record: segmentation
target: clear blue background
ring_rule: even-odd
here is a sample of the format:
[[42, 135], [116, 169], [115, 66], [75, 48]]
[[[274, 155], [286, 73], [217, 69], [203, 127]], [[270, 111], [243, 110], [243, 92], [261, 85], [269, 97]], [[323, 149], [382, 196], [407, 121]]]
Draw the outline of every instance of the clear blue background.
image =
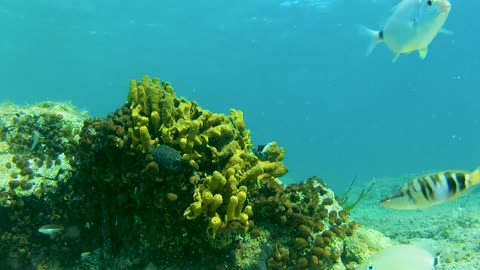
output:
[[479, 6], [475, 1], [452, 1], [452, 10], [445, 26], [455, 35], [439, 35], [431, 45], [427, 58], [423, 61], [415, 55], [402, 56], [395, 64], [391, 63], [392, 54], [383, 46], [379, 46], [369, 57], [364, 56], [368, 42], [355, 31], [357, 23], [378, 29], [396, 1], [348, 0], [322, 0], [329, 5], [322, 8], [305, 5], [281, 6], [282, 1], [262, 0], [187, 1], [169, 0], [156, 1], [22, 0], [2, 0], [0, 4], [0, 100], [22, 104], [47, 100], [68, 101], [96, 116], [103, 116], [121, 106], [126, 100], [129, 80], [147, 74], [172, 82], [177, 94], [198, 102], [202, 107], [215, 112], [227, 112], [231, 107], [243, 110], [255, 144], [264, 144], [274, 139], [287, 148], [286, 162], [291, 171], [284, 181], [298, 181], [313, 175], [320, 176], [335, 189], [344, 189], [356, 173], [364, 183], [377, 178], [453, 168], [473, 169], [480, 164], [479, 87], [479, 69], [478, 37], [480, 26], [477, 22]]

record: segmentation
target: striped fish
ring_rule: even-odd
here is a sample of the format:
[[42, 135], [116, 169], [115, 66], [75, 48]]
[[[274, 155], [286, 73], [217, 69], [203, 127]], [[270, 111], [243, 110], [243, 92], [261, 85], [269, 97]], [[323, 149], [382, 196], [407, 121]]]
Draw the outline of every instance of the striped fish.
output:
[[438, 204], [455, 199], [464, 194], [466, 190], [475, 185], [480, 183], [480, 168], [472, 172], [460, 171], [447, 171], [430, 174], [413, 179], [402, 185], [395, 193], [380, 201], [381, 206], [388, 208], [403, 210], [410, 210], [423, 209]]

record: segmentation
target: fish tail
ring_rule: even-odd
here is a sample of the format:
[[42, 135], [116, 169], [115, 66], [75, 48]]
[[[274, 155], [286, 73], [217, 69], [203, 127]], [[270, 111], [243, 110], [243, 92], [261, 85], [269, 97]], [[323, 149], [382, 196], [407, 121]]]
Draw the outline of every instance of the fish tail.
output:
[[357, 25], [358, 31], [361, 35], [367, 36], [370, 40], [369, 46], [367, 48], [366, 55], [368, 56], [373, 51], [377, 44], [383, 42], [383, 31], [374, 30], [366, 27], [362, 25]]
[[441, 264], [441, 260], [440, 262], [441, 256], [440, 254], [436, 254], [436, 255], [434, 259], [434, 264], [433, 262], [434, 267], [439, 267]]
[[478, 184], [480, 184], [480, 168], [479, 166], [476, 170], [471, 173], [470, 178], [470, 183], [472, 186]]

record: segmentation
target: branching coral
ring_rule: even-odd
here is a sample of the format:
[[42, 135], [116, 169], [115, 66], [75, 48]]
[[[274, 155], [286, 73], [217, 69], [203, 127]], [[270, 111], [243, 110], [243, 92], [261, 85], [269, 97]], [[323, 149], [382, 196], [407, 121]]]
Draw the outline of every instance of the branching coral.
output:
[[[193, 220], [203, 215], [209, 219], [208, 235], [214, 238], [218, 230], [231, 231], [245, 231], [249, 226], [248, 218], [253, 214], [252, 206], [247, 204], [248, 191], [258, 188], [261, 179], [272, 180], [288, 172], [282, 162], [284, 149], [273, 144], [268, 155], [269, 159], [260, 161], [251, 151], [252, 145], [249, 132], [246, 128], [242, 112], [232, 109], [229, 115], [215, 114], [201, 108], [194, 102], [188, 101], [182, 98], [177, 98], [170, 84], [144, 76], [139, 82], [131, 81], [128, 99], [134, 125], [127, 130], [132, 144], [129, 147], [148, 154], [154, 146], [165, 144], [181, 151], [183, 167], [200, 173], [204, 176], [199, 178], [195, 181], [195, 188], [191, 205], [185, 210], [184, 215], [188, 220]], [[231, 226], [234, 221], [235, 225]]]

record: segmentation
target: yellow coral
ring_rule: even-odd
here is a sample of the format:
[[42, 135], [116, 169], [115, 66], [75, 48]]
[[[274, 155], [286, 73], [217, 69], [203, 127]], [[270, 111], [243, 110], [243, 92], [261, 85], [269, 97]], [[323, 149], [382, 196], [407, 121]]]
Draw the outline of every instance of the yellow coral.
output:
[[150, 117], [151, 120], [154, 133], [154, 134], [158, 133], [160, 129], [161, 123], [160, 115], [159, 115], [158, 111], [152, 111]]
[[201, 202], [197, 202], [199, 201], [195, 202], [194, 202], [185, 210], [184, 215], [187, 219], [194, 219], [199, 216], [202, 212], [202, 206]]
[[235, 219], [235, 211], [238, 204], [238, 197], [234, 195], [232, 197], [231, 195], [228, 205], [227, 212], [225, 217], [225, 221], [227, 222]]
[[227, 181], [225, 177], [219, 172], [218, 171], [214, 171], [212, 175], [208, 177], [207, 184], [209, 190], [213, 192], [221, 192], [221, 191], [226, 183]]
[[213, 113], [199, 107], [197, 103], [178, 98], [170, 84], [145, 75], [140, 81], [131, 81], [128, 99], [131, 112], [132, 126], [128, 130], [128, 135], [131, 143], [130, 147], [147, 154], [151, 147], [160, 144], [168, 145], [181, 152], [183, 166], [202, 175], [195, 183], [193, 201], [184, 212], [185, 219], [193, 220], [202, 215], [211, 219], [206, 232], [214, 239], [218, 230], [239, 228], [248, 228], [249, 220], [253, 214], [252, 206], [246, 204], [249, 189], [253, 191], [258, 188], [261, 181], [271, 181], [287, 172], [286, 168], [283, 164], [284, 149], [273, 143], [264, 151], [267, 158], [261, 160], [251, 152], [252, 146], [249, 132], [246, 128], [243, 112], [231, 109], [228, 115]]
[[215, 216], [211, 218], [208, 226], [206, 232], [207, 236], [212, 237], [210, 238], [215, 239], [216, 235], [222, 224], [222, 221], [219, 215], [217, 213]]
[[154, 144], [156, 140], [152, 140], [149, 133], [148, 128], [145, 126], [141, 126], [139, 129], [140, 140], [141, 142], [142, 148], [142, 152], [146, 153], [147, 152], [149, 151], [150, 146]]
[[244, 180], [248, 182], [257, 181], [259, 176], [263, 174], [264, 172], [264, 168], [259, 164], [256, 165], [248, 170], [244, 175]]
[[216, 213], [217, 209], [223, 204], [223, 198], [221, 194], [215, 194], [209, 206], [209, 212], [212, 212]]
[[281, 162], [260, 162], [264, 172], [259, 178], [272, 177], [274, 178], [279, 177], [285, 175], [288, 171], [288, 170], [285, 165]]
[[[158, 136], [161, 126], [165, 124], [167, 120], [172, 119], [172, 108], [175, 95], [171, 86], [167, 83], [160, 83], [160, 80], [155, 78], [151, 80], [147, 75], [138, 82], [132, 80], [130, 84], [130, 91], [128, 96], [128, 100], [132, 113], [133, 129], [129, 129], [129, 135], [132, 140], [132, 148], [140, 150], [145, 153], [148, 152], [150, 147], [158, 144]], [[151, 125], [152, 130], [149, 130]], [[149, 122], [151, 123], [149, 127]]]
[[249, 218], [253, 217], [253, 210], [251, 205], [247, 205], [244, 210], [243, 212], [248, 215]]
[[201, 192], [197, 189], [194, 194], [195, 202], [190, 205], [184, 212], [184, 216], [188, 219], [194, 219], [198, 217], [202, 213], [207, 213], [216, 214], [216, 210], [221, 206], [223, 202], [223, 198], [221, 194], [217, 194], [213, 195], [209, 190], [204, 190]]
[[268, 178], [274, 178], [282, 176], [286, 174], [288, 170], [282, 161], [284, 157], [285, 151], [284, 147], [279, 147], [275, 141], [265, 146], [264, 150], [262, 152], [266, 155], [266, 159], [259, 162], [265, 172], [259, 177], [259, 179]]
[[[242, 210], [244, 206], [246, 199], [247, 188], [245, 186], [241, 186], [237, 195], [233, 195], [231, 196], [228, 204], [227, 211], [225, 218], [225, 224], [233, 221], [237, 221], [244, 225], [245, 229], [248, 229], [248, 223], [249, 215]], [[250, 206], [248, 209], [249, 213], [253, 213]]]

